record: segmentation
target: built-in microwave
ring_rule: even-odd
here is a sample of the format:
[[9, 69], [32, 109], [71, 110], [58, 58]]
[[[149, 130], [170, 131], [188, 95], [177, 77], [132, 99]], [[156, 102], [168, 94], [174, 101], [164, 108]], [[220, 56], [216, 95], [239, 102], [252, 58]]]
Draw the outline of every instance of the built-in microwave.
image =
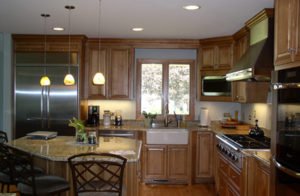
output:
[[231, 96], [231, 83], [226, 80], [226, 76], [224, 75], [204, 75], [206, 76], [202, 76], [201, 81], [202, 86], [201, 87], [201, 94], [204, 96]]

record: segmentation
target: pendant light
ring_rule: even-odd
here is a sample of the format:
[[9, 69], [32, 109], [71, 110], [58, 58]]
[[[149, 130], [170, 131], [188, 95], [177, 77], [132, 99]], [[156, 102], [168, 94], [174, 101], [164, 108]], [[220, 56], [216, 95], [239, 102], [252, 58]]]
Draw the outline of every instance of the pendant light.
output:
[[100, 21], [101, 15], [101, 0], [99, 0], [99, 6], [98, 21], [99, 19], [98, 24], [98, 53], [97, 61], [98, 65], [98, 72], [94, 75], [93, 80], [93, 84], [96, 85], [101, 85], [105, 84], [105, 79], [104, 75], [100, 72], [100, 56], [101, 50], [100, 52], [101, 47], [100, 34], [100, 25], [101, 19]]
[[64, 79], [64, 84], [68, 86], [73, 85], [75, 84], [75, 80], [73, 76], [70, 72], [71, 62], [70, 58], [71, 54], [71, 50], [70, 43], [71, 45], [70, 34], [70, 30], [71, 26], [70, 24], [71, 10], [76, 8], [75, 7], [75, 6], [70, 5], [66, 5], [65, 8], [69, 10], [68, 19], [68, 36], [69, 46], [68, 63], [68, 75], [67, 73]]
[[44, 19], [44, 64], [43, 62], [44, 69], [44, 73], [40, 80], [40, 85], [43, 86], [50, 86], [51, 84], [51, 82], [48, 76], [47, 77], [46, 62], [46, 25], [47, 27], [46, 22], [47, 18], [51, 16], [48, 14], [41, 14], [41, 15]]

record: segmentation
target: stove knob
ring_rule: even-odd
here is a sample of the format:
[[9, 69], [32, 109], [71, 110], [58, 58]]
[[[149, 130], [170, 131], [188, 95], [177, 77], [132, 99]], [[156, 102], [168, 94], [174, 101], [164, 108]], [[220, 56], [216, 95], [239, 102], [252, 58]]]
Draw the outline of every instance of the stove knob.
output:
[[233, 159], [234, 158], [234, 154], [232, 153], [230, 153], [230, 157]]
[[237, 161], [238, 159], [237, 155], [236, 157], [235, 155], [233, 158], [234, 161]]
[[226, 150], [226, 154], [229, 155], [230, 155], [230, 151], [228, 150]]

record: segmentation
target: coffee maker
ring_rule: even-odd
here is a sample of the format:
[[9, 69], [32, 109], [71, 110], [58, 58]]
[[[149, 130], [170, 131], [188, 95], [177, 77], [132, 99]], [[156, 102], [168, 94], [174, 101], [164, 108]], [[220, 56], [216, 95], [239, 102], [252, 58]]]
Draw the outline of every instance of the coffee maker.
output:
[[88, 106], [88, 117], [86, 125], [89, 126], [98, 126], [99, 124], [99, 116], [100, 110], [99, 106], [95, 106], [91, 105], [92, 106]]

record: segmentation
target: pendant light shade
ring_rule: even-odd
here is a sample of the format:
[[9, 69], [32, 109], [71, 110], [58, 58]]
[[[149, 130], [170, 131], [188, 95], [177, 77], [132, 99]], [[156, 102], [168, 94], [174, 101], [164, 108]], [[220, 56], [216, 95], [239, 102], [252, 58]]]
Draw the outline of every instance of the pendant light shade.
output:
[[46, 75], [45, 75], [41, 77], [40, 81], [40, 85], [43, 86], [50, 86], [51, 84], [51, 82], [48, 76]]
[[44, 68], [44, 74], [41, 78], [40, 81], [40, 85], [43, 86], [50, 86], [51, 84], [51, 82], [49, 78], [46, 73], [46, 25], [47, 27], [46, 22], [47, 18], [51, 16], [48, 14], [41, 14], [41, 15], [44, 19], [44, 66], [43, 64]]
[[104, 75], [100, 72], [98, 72], [94, 75], [93, 80], [93, 84], [96, 85], [101, 85], [105, 84], [105, 79]]
[[73, 85], [75, 84], [75, 80], [72, 74], [67, 74], [64, 79], [64, 84], [68, 86]]
[[99, 0], [99, 5], [98, 22], [98, 37], [99, 41], [98, 42], [98, 53], [97, 60], [98, 68], [98, 72], [94, 75], [93, 80], [94, 81], [92, 81], [94, 85], [104, 85], [105, 83], [105, 78], [103, 74], [103, 73], [100, 72], [100, 55], [101, 49], [100, 32], [100, 25], [101, 19], [100, 21], [101, 15], [101, 0]]
[[70, 62], [71, 51], [70, 44], [71, 44], [70, 40], [70, 36], [71, 20], [71, 10], [76, 8], [75, 7], [75, 6], [70, 5], [66, 5], [65, 8], [69, 10], [68, 19], [68, 31], [69, 37], [68, 35], [69, 41], [69, 49], [68, 60], [69, 58], [68, 67], [68, 75], [67, 73], [64, 79], [64, 85], [68, 86], [75, 85], [75, 81], [74, 76], [70, 73], [71, 61]]

